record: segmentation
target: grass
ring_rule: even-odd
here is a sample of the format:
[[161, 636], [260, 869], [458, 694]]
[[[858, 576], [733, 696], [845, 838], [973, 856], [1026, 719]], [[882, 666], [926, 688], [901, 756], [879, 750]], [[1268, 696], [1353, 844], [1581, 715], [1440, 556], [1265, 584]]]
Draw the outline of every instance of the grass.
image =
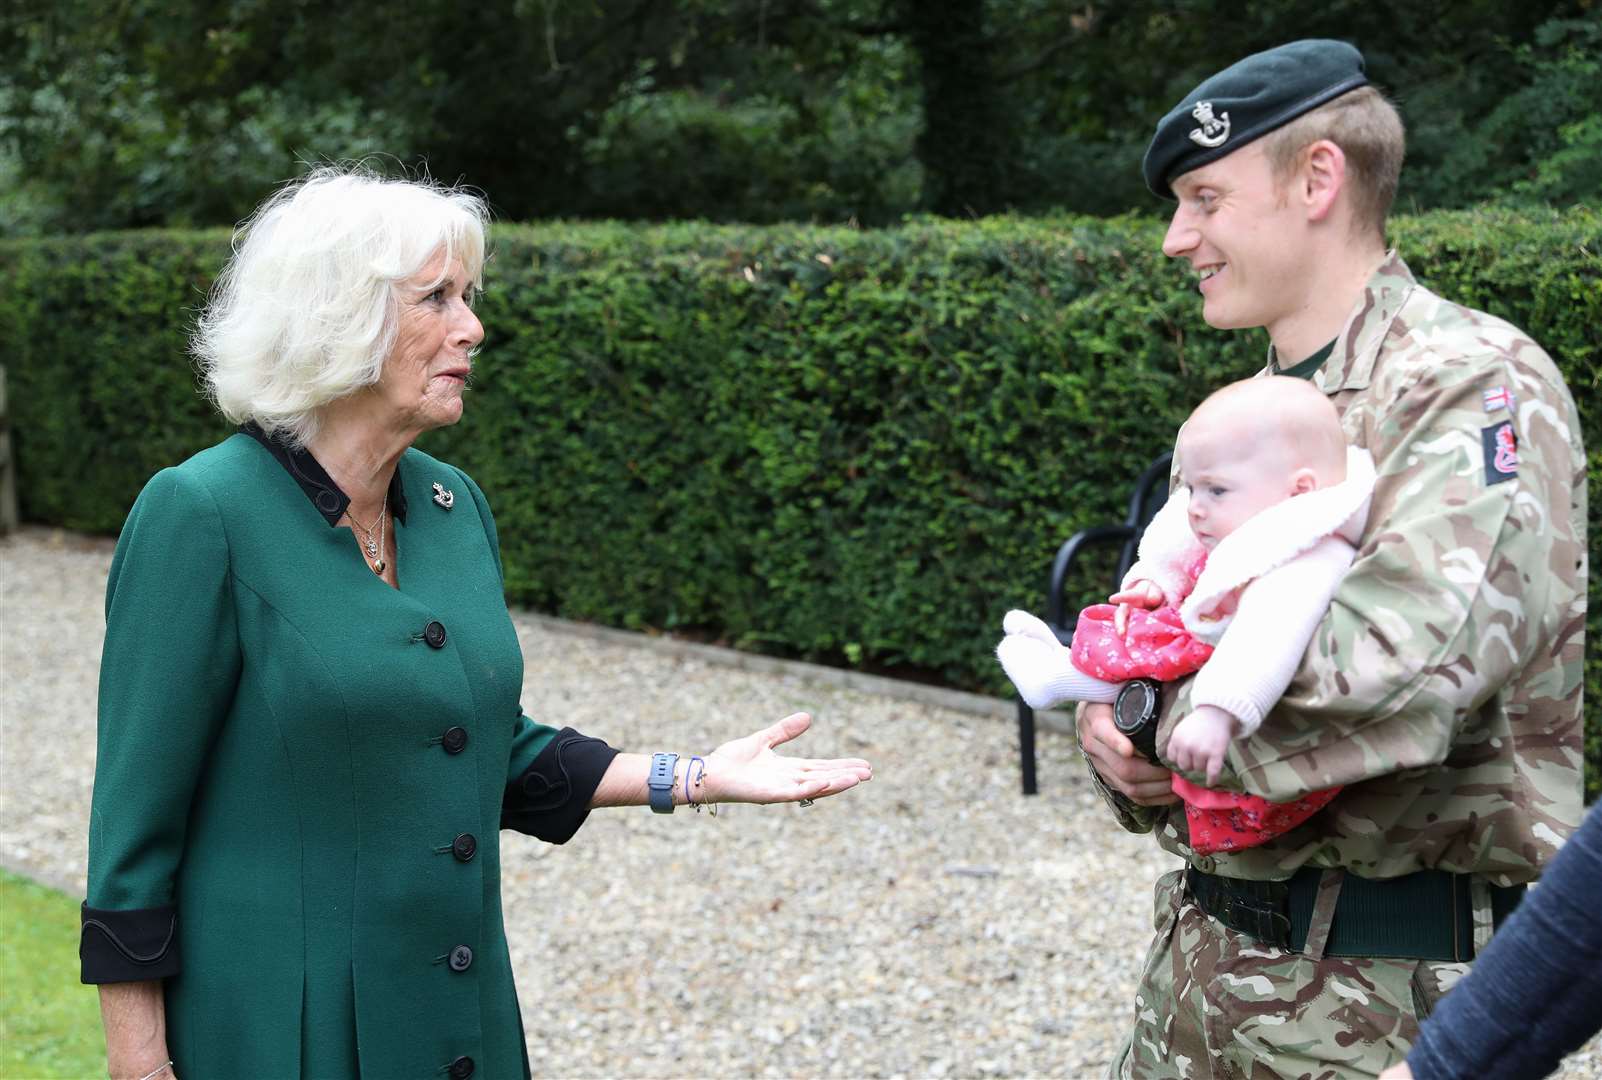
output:
[[80, 985], [78, 974], [79, 903], [75, 899], [8, 872], [0, 871], [0, 1076], [7, 1080], [33, 1080], [37, 1078], [96, 1078], [105, 1076], [104, 1040], [100, 1023], [96, 987]]

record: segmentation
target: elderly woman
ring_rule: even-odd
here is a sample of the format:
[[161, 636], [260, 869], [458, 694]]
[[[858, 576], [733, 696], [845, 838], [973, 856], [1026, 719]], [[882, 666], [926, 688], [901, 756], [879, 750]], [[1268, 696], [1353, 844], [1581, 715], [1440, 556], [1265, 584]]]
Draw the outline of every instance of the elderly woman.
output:
[[457, 421], [482, 328], [472, 306], [484, 259], [484, 203], [464, 192], [328, 169], [279, 191], [246, 225], [199, 328], [196, 348], [218, 407], [241, 431], [148, 482], [127, 520], [110, 572], [99, 706], [99, 738], [81, 947], [83, 981], [99, 984], [111, 1077], [504, 1077], [529, 1073], [500, 906], [498, 830], [506, 827], [562, 844], [597, 806], [800, 801], [838, 793], [872, 776], [866, 761], [781, 758], [772, 748], [804, 732], [810, 721], [799, 713], [699, 758], [621, 754], [597, 739], [531, 722], [518, 707], [524, 667], [504, 598], [497, 534], [485, 496], [466, 474], [411, 447], [418, 434]]

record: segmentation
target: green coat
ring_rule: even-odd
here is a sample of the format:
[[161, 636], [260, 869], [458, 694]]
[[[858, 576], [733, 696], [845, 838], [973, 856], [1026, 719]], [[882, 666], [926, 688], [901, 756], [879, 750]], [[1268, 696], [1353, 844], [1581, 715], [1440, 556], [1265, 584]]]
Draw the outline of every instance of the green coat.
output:
[[[151, 971], [177, 971], [164, 981], [170, 1046], [180, 1078], [443, 1077], [471, 1057], [478, 1077], [526, 1076], [527, 1061], [501, 912], [498, 837], [506, 792], [557, 734], [520, 713], [523, 658], [503, 597], [497, 534], [483, 494], [465, 474], [414, 449], [404, 453], [396, 477], [408, 510], [396, 533], [398, 590], [370, 572], [346, 528], [334, 528], [287, 470], [258, 441], [240, 433], [149, 481], [121, 535], [109, 578], [86, 908], [107, 919], [175, 908], [176, 946]], [[467, 743], [448, 753], [443, 734], [459, 726]], [[435, 482], [455, 493], [449, 511], [433, 500]]]

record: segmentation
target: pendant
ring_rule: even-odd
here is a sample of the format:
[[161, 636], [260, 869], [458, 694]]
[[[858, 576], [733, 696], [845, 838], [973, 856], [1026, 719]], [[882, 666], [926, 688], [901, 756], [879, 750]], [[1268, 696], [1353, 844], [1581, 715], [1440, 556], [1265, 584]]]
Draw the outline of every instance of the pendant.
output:
[[373, 565], [373, 571], [378, 575], [382, 575], [386, 565], [382, 559], [380, 559], [375, 563]]
[[379, 550], [376, 542], [372, 537], [367, 537], [363, 542], [369, 561], [371, 561], [379, 558]]

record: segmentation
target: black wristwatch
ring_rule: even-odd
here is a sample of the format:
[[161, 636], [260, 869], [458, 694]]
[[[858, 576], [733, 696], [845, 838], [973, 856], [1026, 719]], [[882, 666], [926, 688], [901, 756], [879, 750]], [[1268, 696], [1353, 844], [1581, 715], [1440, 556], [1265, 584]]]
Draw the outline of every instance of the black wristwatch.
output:
[[1121, 685], [1113, 704], [1114, 723], [1117, 729], [1129, 739], [1140, 754], [1153, 764], [1157, 763], [1155, 744], [1161, 709], [1161, 684], [1152, 679], [1138, 678]]

